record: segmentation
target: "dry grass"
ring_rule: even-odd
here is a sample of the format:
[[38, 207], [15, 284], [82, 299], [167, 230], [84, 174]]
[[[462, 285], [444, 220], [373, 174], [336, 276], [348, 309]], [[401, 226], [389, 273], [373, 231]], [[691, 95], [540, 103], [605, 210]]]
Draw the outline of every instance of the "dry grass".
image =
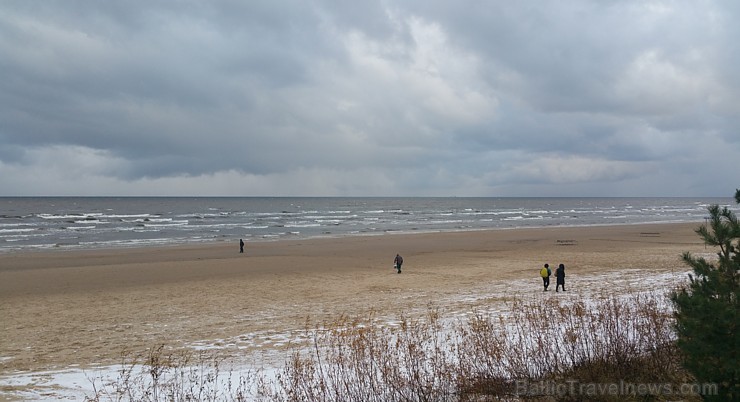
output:
[[251, 371], [237, 374], [232, 372], [222, 373], [221, 368], [222, 361], [211, 354], [203, 353], [199, 354], [167, 351], [162, 344], [140, 355], [134, 356], [124, 352], [117, 379], [109, 383], [101, 378], [90, 378], [94, 394], [85, 398], [85, 401], [140, 401], [144, 402], [165, 401], [252, 401], [250, 395], [255, 395], [254, 387], [260, 386], [261, 380], [257, 373]]
[[[664, 305], [666, 298], [657, 296], [632, 295], [626, 298], [610, 298], [595, 302], [580, 300], [543, 309], [539, 304], [516, 301], [511, 304], [511, 315], [504, 317], [477, 314], [462, 328], [459, 347], [461, 381], [459, 386], [462, 393], [507, 398], [535, 399], [555, 395], [557, 400], [582, 400], [581, 385], [622, 383], [637, 384], [671, 383], [680, 384], [688, 381], [676, 354], [671, 316]], [[591, 395], [587, 400], [627, 400], [632, 396], [621, 394], [612, 399], [607, 395]], [[550, 388], [567, 383], [567, 390], [561, 392]], [[571, 386], [577, 386], [575, 392]]]
[[[629, 388], [615, 394], [596, 387], [600, 384], [661, 384], [676, 387], [691, 380], [681, 367], [674, 344], [671, 315], [664, 296], [629, 295], [596, 301], [575, 299], [545, 308], [539, 302], [518, 300], [509, 303], [505, 314], [476, 311], [469, 318], [445, 319], [431, 306], [424, 317], [402, 317], [391, 323], [380, 321], [373, 312], [363, 319], [344, 317], [319, 329], [306, 328], [311, 343], [295, 345], [291, 356], [277, 373], [269, 376], [259, 371], [243, 374], [221, 373], [218, 360], [201, 355], [167, 355], [162, 347], [154, 349], [142, 359], [123, 362], [118, 381], [100, 386], [88, 400], [195, 401], [237, 401], [252, 400], [275, 401], [471, 401], [506, 400], [676, 400], [676, 394], [667, 395], [665, 388], [643, 392]], [[699, 399], [696, 395], [683, 395], [682, 400]], [[562, 384], [569, 384], [568, 389], [558, 387]]]

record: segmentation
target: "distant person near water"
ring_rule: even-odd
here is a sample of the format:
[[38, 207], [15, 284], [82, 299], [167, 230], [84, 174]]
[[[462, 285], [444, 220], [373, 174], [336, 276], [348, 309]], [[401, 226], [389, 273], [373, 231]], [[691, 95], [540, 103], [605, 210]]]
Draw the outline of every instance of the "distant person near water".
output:
[[540, 271], [540, 274], [543, 280], [544, 290], [545, 291], [547, 291], [549, 286], [551, 273], [551, 270], [548, 263], [545, 263], [543, 267]]
[[240, 253], [243, 253], [244, 251], [244, 244], [243, 239], [240, 239], [239, 246], [240, 244]]
[[394, 267], [397, 269], [397, 273], [401, 274], [401, 267], [403, 263], [403, 258], [398, 254], [397, 254], [394, 260]]
[[562, 286], [562, 290], [565, 291], [565, 268], [564, 264], [561, 263], [557, 269], [556, 270], [556, 292], [558, 292], [558, 288]]

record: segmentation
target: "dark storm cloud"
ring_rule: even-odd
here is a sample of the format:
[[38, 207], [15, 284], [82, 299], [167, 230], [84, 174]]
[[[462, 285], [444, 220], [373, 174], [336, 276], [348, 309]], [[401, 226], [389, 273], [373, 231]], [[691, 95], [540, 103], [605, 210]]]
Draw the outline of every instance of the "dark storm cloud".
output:
[[[740, 168], [740, 136], [737, 131], [740, 104], [738, 6], [731, 2], [654, 1], [482, 2], [460, 3], [421, 1], [347, 3], [339, 1], [189, 2], [154, 2], [138, 3], [71, 1], [13, 1], [0, 4], [0, 114], [0, 171], [5, 194], [99, 194], [512, 195], [722, 195], [738, 185], [725, 179], [708, 186], [715, 172]], [[50, 172], [39, 181], [39, 172]]]

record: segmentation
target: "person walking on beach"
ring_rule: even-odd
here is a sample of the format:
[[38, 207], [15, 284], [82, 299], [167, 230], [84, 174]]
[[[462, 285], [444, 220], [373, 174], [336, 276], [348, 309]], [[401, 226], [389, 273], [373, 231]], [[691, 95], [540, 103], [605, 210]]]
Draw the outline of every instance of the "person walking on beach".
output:
[[562, 290], [565, 291], [565, 268], [564, 264], [561, 263], [557, 269], [556, 270], [556, 292], [558, 292], [558, 290], [562, 285]]
[[548, 263], [545, 263], [543, 267], [540, 271], [540, 274], [543, 280], [544, 290], [545, 291], [547, 291], [549, 286], [550, 278], [551, 274], [551, 270]]
[[243, 239], [240, 239], [239, 246], [240, 244], [240, 253], [243, 253], [244, 251], [244, 244]]
[[397, 273], [401, 274], [401, 267], [403, 263], [403, 258], [398, 254], [397, 254], [394, 260], [394, 265], [397, 270]]

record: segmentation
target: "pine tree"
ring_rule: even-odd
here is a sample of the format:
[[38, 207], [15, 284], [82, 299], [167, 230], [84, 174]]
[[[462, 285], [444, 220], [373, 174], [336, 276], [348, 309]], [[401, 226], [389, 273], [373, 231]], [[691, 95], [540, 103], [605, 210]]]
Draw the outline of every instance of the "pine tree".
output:
[[[719, 391], [718, 395], [704, 395], [705, 400], [740, 401], [740, 365], [737, 351], [740, 344], [740, 334], [738, 327], [738, 284], [740, 276], [740, 226], [734, 213], [728, 209], [713, 205], [708, 208], [710, 216], [709, 223], [698, 228], [696, 232], [707, 244], [719, 248], [718, 260], [711, 262], [702, 257], [695, 257], [688, 252], [683, 255], [683, 259], [693, 270], [689, 283], [672, 294], [671, 298], [676, 308], [675, 314], [679, 348], [682, 352], [686, 369], [691, 372], [699, 383], [717, 383]], [[736, 201], [740, 204], [740, 188], [735, 195]]]

